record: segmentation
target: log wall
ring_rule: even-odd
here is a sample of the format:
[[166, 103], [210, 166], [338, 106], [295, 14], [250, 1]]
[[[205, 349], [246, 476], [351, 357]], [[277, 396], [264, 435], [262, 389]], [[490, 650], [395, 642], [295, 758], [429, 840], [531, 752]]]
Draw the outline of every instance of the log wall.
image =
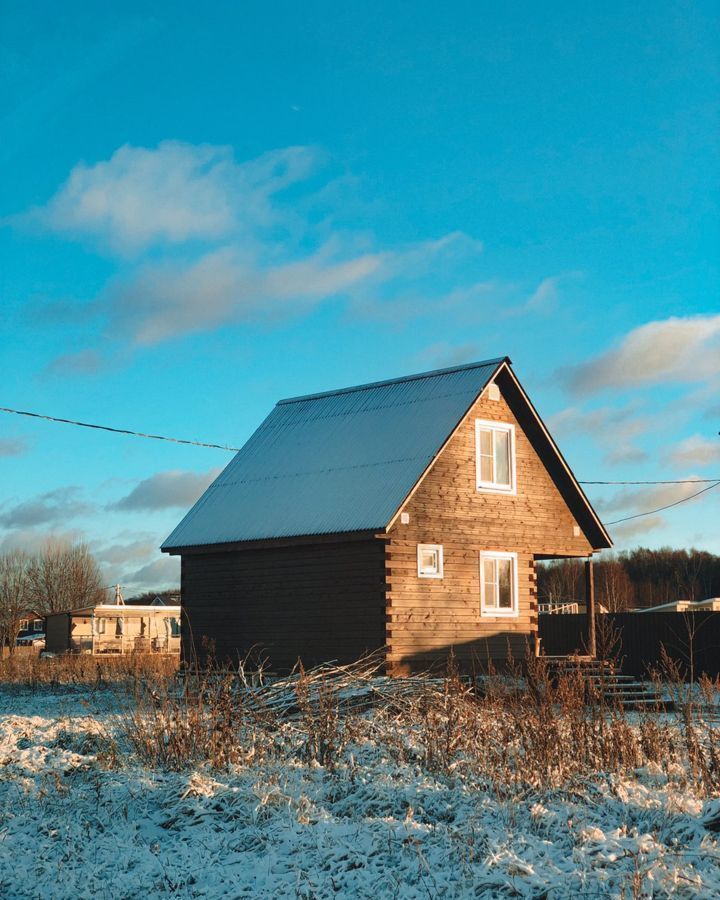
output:
[[[504, 660], [509, 652], [521, 660], [528, 640], [533, 643], [537, 627], [535, 556], [548, 555], [587, 556], [593, 550], [584, 534], [574, 535], [577, 522], [503, 396], [493, 402], [484, 394], [475, 404], [402, 509], [410, 515], [410, 524], [401, 525], [399, 516], [390, 530], [387, 548], [386, 611], [390, 669], [397, 671], [419, 668], [445, 658], [452, 646], [459, 660], [468, 665], [474, 658]], [[475, 419], [515, 424], [516, 470], [517, 495], [484, 493], [476, 489]], [[480, 616], [479, 551], [517, 552], [519, 605], [518, 618]], [[417, 572], [417, 546], [420, 542], [444, 545], [444, 579], [419, 578]]]
[[203, 638], [213, 640], [218, 660], [243, 658], [250, 653], [268, 658], [270, 671], [282, 672], [292, 667], [299, 657], [307, 667], [331, 660], [346, 663], [355, 660], [365, 652], [382, 647], [385, 639], [384, 602], [384, 541], [376, 539], [308, 544], [182, 555], [183, 655], [190, 660], [195, 652], [204, 657]]

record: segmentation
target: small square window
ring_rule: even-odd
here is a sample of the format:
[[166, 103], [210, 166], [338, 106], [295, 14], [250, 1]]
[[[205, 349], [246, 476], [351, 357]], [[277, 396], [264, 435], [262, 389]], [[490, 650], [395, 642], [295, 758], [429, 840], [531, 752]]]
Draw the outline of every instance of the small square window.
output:
[[33, 619], [33, 632], [37, 633], [43, 631], [43, 619]]
[[417, 550], [418, 572], [418, 577], [442, 579], [443, 575], [443, 545], [419, 544]]

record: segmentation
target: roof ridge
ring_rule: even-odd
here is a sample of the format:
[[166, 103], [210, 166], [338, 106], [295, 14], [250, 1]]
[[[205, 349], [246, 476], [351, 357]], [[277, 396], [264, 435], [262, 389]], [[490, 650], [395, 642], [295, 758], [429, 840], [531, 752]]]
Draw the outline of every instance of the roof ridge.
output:
[[512, 362], [508, 356], [504, 356], [471, 363], [443, 368], [395, 378], [366, 383], [364, 384], [287, 398], [277, 401], [277, 406], [337, 395], [355, 392], [428, 378], [461, 371], [484, 367], [494, 364], [498, 365], [503, 362]]

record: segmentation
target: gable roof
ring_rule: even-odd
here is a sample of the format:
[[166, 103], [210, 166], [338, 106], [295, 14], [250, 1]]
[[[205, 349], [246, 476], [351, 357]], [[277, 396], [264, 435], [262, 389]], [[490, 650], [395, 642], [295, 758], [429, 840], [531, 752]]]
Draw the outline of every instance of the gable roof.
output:
[[162, 550], [210, 544], [370, 530], [383, 530], [451, 433], [505, 359], [501, 358], [343, 389], [282, 400], [164, 542]]
[[610, 538], [509, 366], [509, 357], [500, 358], [322, 393], [281, 400], [238, 453], [167, 538], [161, 549], [167, 552], [199, 546], [366, 531], [384, 531], [485, 387], [496, 378], [513, 396], [511, 407], [541, 454], [560, 491], [595, 548], [611, 547]]

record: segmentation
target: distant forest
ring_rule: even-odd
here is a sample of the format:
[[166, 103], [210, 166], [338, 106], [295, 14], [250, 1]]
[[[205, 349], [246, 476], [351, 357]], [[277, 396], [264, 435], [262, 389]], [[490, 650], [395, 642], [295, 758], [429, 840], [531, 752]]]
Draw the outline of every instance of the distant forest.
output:
[[[631, 551], [603, 554], [594, 560], [595, 600], [612, 612], [648, 607], [681, 600], [697, 601], [720, 596], [720, 556], [697, 550], [649, 549], [639, 548]], [[538, 565], [538, 598], [540, 602], [585, 602], [584, 560], [565, 559]]]

